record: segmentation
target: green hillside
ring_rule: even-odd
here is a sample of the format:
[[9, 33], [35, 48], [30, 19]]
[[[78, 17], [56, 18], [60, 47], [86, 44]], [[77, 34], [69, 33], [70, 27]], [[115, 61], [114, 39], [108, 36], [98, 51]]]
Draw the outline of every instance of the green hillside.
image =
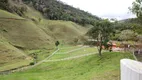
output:
[[[61, 20], [56, 21], [52, 20], [48, 20], [44, 19], [41, 13], [32, 8], [27, 6], [27, 10], [28, 9], [26, 13], [24, 13], [25, 17], [24, 18], [17, 15], [18, 14], [13, 14], [3, 10], [0, 10], [0, 36], [1, 34], [0, 43], [0, 49], [1, 53], [0, 55], [2, 60], [1, 60], [0, 64], [1, 68], [0, 69], [2, 70], [6, 70], [18, 67], [25, 65], [28, 65], [32, 60], [32, 59], [29, 55], [31, 54], [25, 53], [25, 50], [36, 50], [44, 48], [49, 49], [55, 48], [54, 47], [54, 45], [55, 41], [59, 40], [60, 42], [65, 44], [72, 43], [73, 43], [73, 40], [77, 38], [77, 39], [81, 39], [85, 33], [86, 33], [89, 28], [88, 25], [83, 27], [73, 22], [69, 21], [59, 21]], [[47, 56], [49, 54], [47, 54], [43, 56]], [[41, 19], [39, 22], [39, 18]], [[29, 59], [30, 57], [30, 61]]]
[[0, 10], [0, 14], [1, 12], [0, 17], [1, 18], [13, 18], [20, 19], [24, 19], [21, 17], [16, 15], [3, 10]]
[[45, 33], [39, 28], [31, 21], [26, 19], [16, 20], [17, 19], [16, 17], [12, 19], [0, 19], [1, 28], [0, 26], [1, 33], [12, 45], [21, 47], [22, 48], [35, 48], [46, 43], [47, 44], [51, 43], [49, 42], [51, 38], [49, 38], [51, 37], [45, 34], [47, 33]]
[[58, 21], [46, 20], [42, 20], [42, 22], [40, 22], [40, 26], [43, 31], [54, 38], [54, 40], [58, 40], [63, 41], [67, 43], [69, 42], [73, 42], [73, 41], [75, 38], [80, 39], [81, 36], [82, 38], [84, 34], [85, 36], [85, 34], [89, 28], [90, 27], [85, 26], [87, 27], [83, 27], [75, 23], [68, 21], [69, 22], [63, 21]]
[[0, 71], [7, 70], [18, 67], [22, 66], [27, 65], [29, 64], [32, 58], [28, 56], [22, 51], [16, 48], [7, 42], [7, 41], [3, 36], [2, 37], [0, 33], [0, 60], [1, 58], [0, 63]]

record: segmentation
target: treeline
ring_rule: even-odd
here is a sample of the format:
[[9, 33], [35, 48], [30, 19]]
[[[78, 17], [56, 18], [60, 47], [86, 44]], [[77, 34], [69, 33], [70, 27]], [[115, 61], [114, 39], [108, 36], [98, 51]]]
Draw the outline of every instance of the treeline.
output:
[[93, 24], [95, 21], [100, 20], [101, 20], [100, 18], [96, 16], [82, 10], [75, 8], [64, 3], [58, 0], [59, 1], [55, 0], [23, 0], [25, 3], [30, 5], [34, 6], [35, 9], [39, 11], [47, 18], [51, 20], [61, 20], [72, 21], [83, 25], [86, 24]]
[[132, 30], [137, 33], [140, 34], [142, 34], [142, 30], [141, 32], [142, 28], [142, 24], [140, 19], [138, 18], [131, 18], [127, 19], [120, 21], [116, 24], [117, 29], [121, 30], [120, 31], [128, 29]]
[[129, 19], [118, 21], [117, 20], [114, 24], [114, 27], [116, 30], [115, 36], [111, 38], [114, 40], [119, 40], [122, 41], [120, 40], [124, 41], [123, 40], [127, 41], [131, 40], [129, 41], [142, 41], [142, 30], [141, 32], [142, 28], [142, 25], [139, 19], [135, 18], [131, 18], [133, 19]]

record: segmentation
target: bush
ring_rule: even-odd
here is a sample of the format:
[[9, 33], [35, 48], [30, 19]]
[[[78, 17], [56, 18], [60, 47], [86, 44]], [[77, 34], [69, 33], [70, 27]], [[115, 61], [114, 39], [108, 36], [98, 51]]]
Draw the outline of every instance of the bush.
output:
[[55, 44], [57, 46], [60, 44], [59, 41], [56, 41]]
[[122, 40], [126, 41], [130, 40], [134, 41], [137, 40], [137, 35], [134, 31], [130, 30], [123, 30], [120, 34], [119, 39]]
[[74, 38], [73, 43], [76, 45], [78, 42], [78, 38]]
[[35, 63], [34, 62], [30, 62], [30, 65], [34, 65]]

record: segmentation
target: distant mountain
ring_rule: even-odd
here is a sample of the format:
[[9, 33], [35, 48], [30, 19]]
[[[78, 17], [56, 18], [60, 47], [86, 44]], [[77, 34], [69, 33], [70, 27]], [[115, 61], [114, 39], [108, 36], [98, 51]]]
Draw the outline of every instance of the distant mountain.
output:
[[118, 22], [129, 23], [133, 23], [142, 24], [140, 19], [136, 18], [131, 18], [127, 19], [121, 20]]

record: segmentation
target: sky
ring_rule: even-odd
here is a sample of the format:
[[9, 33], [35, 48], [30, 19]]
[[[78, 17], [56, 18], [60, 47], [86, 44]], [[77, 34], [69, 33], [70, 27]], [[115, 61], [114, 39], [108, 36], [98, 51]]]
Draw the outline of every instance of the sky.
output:
[[94, 15], [96, 15], [102, 18], [109, 18], [107, 19], [116, 18], [118, 20], [120, 20], [130, 18], [137, 17], [129, 11], [128, 7], [131, 7], [132, 6], [132, 2], [136, 0], [59, 0], [67, 4], [80, 9], [88, 12]]

